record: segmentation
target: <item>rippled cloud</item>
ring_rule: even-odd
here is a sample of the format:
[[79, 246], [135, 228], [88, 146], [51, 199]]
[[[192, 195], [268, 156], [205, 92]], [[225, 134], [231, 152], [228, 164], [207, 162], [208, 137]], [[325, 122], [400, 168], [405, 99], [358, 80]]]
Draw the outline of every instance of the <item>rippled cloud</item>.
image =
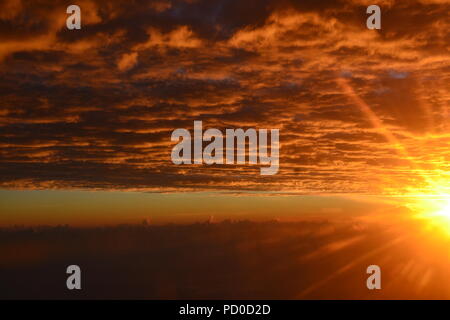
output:
[[[426, 176], [448, 177], [450, 129], [449, 124], [450, 43], [449, 26], [450, 1], [441, 0], [379, 1], [382, 11], [382, 30], [376, 31], [365, 28], [367, 0], [290, 1], [187, 1], [76, 1], [82, 11], [82, 30], [66, 30], [66, 1], [35, 1], [7, 0], [0, 4], [0, 183], [3, 188], [79, 188], [163, 191], [213, 190], [228, 191], [272, 191], [310, 193], [385, 193], [405, 191], [409, 188], [426, 187]], [[281, 145], [279, 174], [271, 177], [260, 177], [259, 166], [177, 166], [171, 163], [171, 132], [177, 128], [193, 129], [193, 120], [202, 120], [205, 128], [279, 128]]]

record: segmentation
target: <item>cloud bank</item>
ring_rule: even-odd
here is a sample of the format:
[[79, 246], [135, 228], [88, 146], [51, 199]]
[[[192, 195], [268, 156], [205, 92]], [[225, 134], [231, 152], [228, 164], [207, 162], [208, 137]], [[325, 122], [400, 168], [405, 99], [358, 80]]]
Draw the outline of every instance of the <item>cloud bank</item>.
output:
[[[224, 191], [272, 191], [314, 193], [375, 193], [406, 192], [413, 188], [427, 188], [427, 179], [436, 176], [448, 181], [450, 153], [449, 103], [450, 63], [450, 2], [445, 0], [379, 1], [382, 11], [382, 30], [376, 31], [365, 28], [367, 0], [252, 1], [197, 0], [159, 1], [76, 1], [82, 11], [82, 29], [70, 31], [65, 28], [66, 1], [35, 1], [7, 0], [0, 4], [0, 184], [2, 188], [72, 188], [163, 191], [219, 190]], [[193, 120], [202, 120], [206, 128], [280, 128], [280, 172], [274, 177], [260, 177], [257, 166], [177, 166], [171, 163], [171, 132], [177, 128], [193, 129]]]

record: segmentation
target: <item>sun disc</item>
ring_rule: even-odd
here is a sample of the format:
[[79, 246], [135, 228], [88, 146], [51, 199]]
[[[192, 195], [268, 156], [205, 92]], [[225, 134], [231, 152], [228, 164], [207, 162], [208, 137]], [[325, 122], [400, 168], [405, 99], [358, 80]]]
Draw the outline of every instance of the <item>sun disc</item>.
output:
[[442, 216], [442, 217], [450, 219], [450, 201], [448, 201], [437, 213], [437, 215]]

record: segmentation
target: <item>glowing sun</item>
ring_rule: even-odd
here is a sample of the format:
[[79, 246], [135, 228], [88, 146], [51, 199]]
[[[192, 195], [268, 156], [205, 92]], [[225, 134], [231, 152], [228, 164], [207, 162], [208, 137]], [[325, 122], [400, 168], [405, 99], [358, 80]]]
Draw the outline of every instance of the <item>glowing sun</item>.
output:
[[450, 237], [450, 195], [440, 195], [433, 197], [425, 197], [420, 200], [416, 208], [419, 213], [416, 217], [423, 220], [427, 223], [425, 225], [435, 230], [441, 230]]
[[447, 200], [443, 207], [436, 212], [436, 215], [445, 218], [450, 219], [450, 200]]
[[440, 203], [439, 204], [437, 208], [436, 208], [428, 214], [427, 215], [433, 224], [444, 231], [449, 235], [450, 235], [450, 197], [448, 197]]

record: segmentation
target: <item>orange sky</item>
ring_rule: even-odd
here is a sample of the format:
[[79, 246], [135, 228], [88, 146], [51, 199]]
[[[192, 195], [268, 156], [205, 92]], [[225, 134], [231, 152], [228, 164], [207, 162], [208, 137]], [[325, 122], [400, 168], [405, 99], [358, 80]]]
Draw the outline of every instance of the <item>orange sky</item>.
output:
[[[322, 210], [352, 211], [348, 202], [336, 204], [328, 195], [338, 195], [347, 202], [355, 196], [390, 196], [425, 194], [449, 194], [450, 124], [450, 78], [450, 0], [378, 1], [382, 9], [382, 30], [368, 30], [365, 25], [367, 0], [247, 1], [202, 0], [154, 1], [76, 1], [82, 11], [82, 29], [69, 31], [65, 25], [67, 3], [63, 1], [35, 1], [7, 0], [0, 4], [0, 203], [3, 213], [0, 224], [87, 221], [102, 222], [140, 219], [149, 212], [155, 217], [204, 214], [219, 207], [218, 216], [289, 216], [306, 211], [310, 195], [320, 200]], [[280, 171], [274, 176], [259, 176], [259, 166], [200, 165], [176, 166], [171, 161], [171, 132], [179, 127], [193, 130], [193, 120], [202, 120], [204, 128], [276, 128], [280, 130]], [[282, 210], [267, 204], [274, 197], [263, 193], [282, 193]], [[115, 200], [119, 202], [119, 218], [105, 218]], [[45, 190], [43, 200], [30, 191]], [[51, 205], [45, 210], [39, 207], [41, 200]], [[42, 219], [36, 219], [36, 212], [46, 212]], [[236, 207], [226, 207], [227, 202], [237, 203]]]

